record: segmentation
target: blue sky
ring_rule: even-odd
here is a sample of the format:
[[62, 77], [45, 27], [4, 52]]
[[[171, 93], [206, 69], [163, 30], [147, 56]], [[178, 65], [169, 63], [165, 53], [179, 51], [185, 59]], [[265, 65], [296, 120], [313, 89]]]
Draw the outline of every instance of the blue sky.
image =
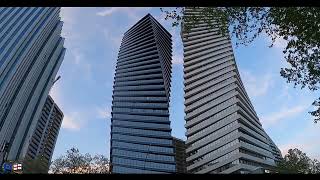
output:
[[[102, 8], [62, 8], [61, 16], [64, 23], [62, 35], [65, 39], [66, 55], [58, 73], [62, 77], [53, 87], [50, 93], [65, 115], [53, 155], [53, 159], [63, 154], [72, 147], [77, 147], [82, 153], [103, 154], [109, 157], [110, 126], [110, 113], [112, 98], [112, 89], [115, 66], [122, 37], [125, 31], [148, 13], [152, 14], [173, 36], [173, 58], [171, 92], [170, 117], [173, 136], [185, 139], [183, 85], [183, 64], [182, 45], [180, 37], [180, 28], [173, 28], [169, 21], [165, 21], [164, 17], [159, 8]], [[238, 67], [246, 89], [265, 130], [284, 153], [290, 148], [297, 147], [311, 157], [320, 159], [320, 146], [318, 142], [320, 138], [320, 124], [314, 124], [312, 118], [307, 112], [314, 109], [310, 104], [319, 96], [319, 92], [311, 92], [307, 89], [293, 88], [293, 84], [289, 84], [279, 75], [280, 68], [287, 66], [282, 53], [285, 43], [279, 39], [273, 48], [268, 48], [270, 41], [267, 37], [262, 36], [248, 46], [240, 46], [236, 48], [233, 38], [233, 47]]]

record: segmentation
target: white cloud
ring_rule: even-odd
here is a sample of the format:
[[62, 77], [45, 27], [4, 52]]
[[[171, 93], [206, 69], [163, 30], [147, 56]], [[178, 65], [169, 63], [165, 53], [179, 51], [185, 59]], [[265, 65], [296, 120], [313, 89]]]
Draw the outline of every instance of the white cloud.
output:
[[103, 33], [105, 38], [107, 39], [105, 40], [111, 41], [111, 42], [114, 46], [115, 47], [118, 49], [120, 48], [121, 43], [122, 39], [122, 35], [116, 35], [112, 33], [113, 31], [111, 32], [107, 29], [103, 29]]
[[296, 143], [280, 145], [279, 148], [280, 149], [283, 156], [287, 154], [289, 149], [293, 149], [296, 148], [303, 151], [304, 152], [312, 150], [315, 146], [315, 143], [313, 142], [296, 142]]
[[[283, 39], [283, 36], [277, 36], [274, 42], [273, 43], [273, 47], [278, 49], [282, 51], [287, 45], [288, 41]], [[265, 31], [262, 35], [263, 38], [268, 45], [271, 45], [272, 43], [272, 36], [268, 35]]]
[[174, 54], [172, 60], [172, 64], [183, 64], [183, 57], [179, 54]]
[[316, 142], [318, 142], [320, 138], [320, 131], [318, 124], [314, 124], [312, 121], [308, 121], [309, 125], [305, 128], [300, 130], [300, 133], [290, 139], [292, 140], [280, 145], [279, 146], [279, 147], [283, 155], [287, 154], [288, 150], [290, 149], [297, 148], [306, 153], [310, 158], [315, 159], [313, 158], [320, 160], [320, 156], [319, 152], [320, 148], [320, 144]]
[[60, 12], [61, 19], [63, 22], [62, 32], [61, 35], [66, 38], [65, 45], [65, 46], [69, 47], [69, 43], [76, 44], [79, 39], [83, 38], [74, 27], [75, 27], [77, 22], [78, 22], [78, 13], [79, 13], [81, 9], [72, 7], [73, 8], [68, 7], [65, 7], [61, 8], [61, 14]]
[[63, 92], [61, 88], [61, 83], [59, 83], [60, 80], [56, 82], [51, 89], [49, 94], [62, 111], [64, 113], [64, 117], [62, 123], [62, 128], [72, 130], [80, 130], [81, 126], [81, 122], [83, 115], [78, 112], [73, 112], [67, 111], [69, 110], [65, 108], [66, 104], [66, 102], [63, 98]]
[[68, 23], [73, 23], [76, 17], [77, 16], [75, 16], [77, 12], [79, 9], [80, 8], [70, 7], [62, 7], [61, 10], [60, 14], [62, 19], [62, 21], [65, 21], [63, 22], [70, 24]]
[[166, 14], [165, 13], [161, 13], [158, 15], [153, 17], [156, 19], [157, 19], [158, 22], [163, 25], [167, 23], [169, 21], [165, 20]]
[[110, 7], [112, 8], [108, 8], [103, 11], [97, 13], [98, 16], [108, 16], [117, 11], [119, 11], [119, 7]]
[[282, 50], [287, 46], [287, 41], [282, 38], [277, 38], [274, 43], [274, 47], [278, 48]]
[[57, 81], [56, 82], [52, 87], [49, 93], [51, 97], [52, 97], [56, 104], [58, 104], [59, 107], [61, 101], [60, 100], [61, 95], [60, 92], [60, 85], [59, 81], [61, 81], [61, 79]]
[[289, 88], [290, 88], [288, 84], [286, 83], [283, 88], [282, 92], [283, 93], [279, 96], [282, 97], [280, 96], [285, 97], [289, 100], [293, 99], [292, 98], [291, 94], [289, 92]]
[[96, 107], [97, 117], [97, 118], [102, 119], [106, 119], [111, 117], [111, 110], [108, 108], [104, 108], [98, 107], [97, 109]]
[[294, 107], [288, 108], [284, 108], [280, 111], [272, 114], [271, 115], [263, 116], [261, 119], [262, 124], [266, 127], [272, 126], [273, 125], [279, 123], [279, 121], [285, 120], [291, 118], [307, 109], [307, 106], [303, 105], [299, 105]]
[[[172, 27], [167, 29], [170, 33], [172, 36], [172, 44], [173, 52], [172, 63], [175, 65], [179, 65], [183, 64], [183, 47], [181, 38], [179, 32], [180, 28], [178, 27], [173, 27], [169, 26]], [[168, 21], [164, 20], [165, 15], [163, 14], [162, 14], [157, 17], [155, 17], [160, 23], [164, 25], [164, 24], [169, 23]]]
[[83, 59], [83, 55], [81, 52], [80, 54], [78, 50], [74, 50], [73, 52], [72, 50], [72, 53], [74, 57], [74, 59], [73, 59], [75, 64], [78, 65], [80, 64], [81, 59]]
[[272, 75], [269, 73], [266, 74], [260, 78], [257, 78], [257, 75], [253, 75], [251, 72], [247, 71], [241, 71], [240, 73], [241, 75], [241, 79], [245, 82], [243, 82], [246, 89], [250, 97], [252, 96], [255, 97], [262, 96], [266, 94], [271, 87], [272, 87], [273, 83]]
[[79, 115], [79, 113], [75, 112], [73, 113], [64, 115], [64, 117], [62, 123], [62, 128], [68, 129], [71, 130], [80, 130], [80, 124], [78, 119]]
[[109, 16], [113, 14], [117, 13], [117, 12], [126, 14], [128, 17], [129, 18], [135, 21], [142, 17], [139, 16], [140, 13], [145, 12], [150, 9], [152, 8], [148, 7], [112, 7], [110, 8], [106, 8], [102, 11], [96, 13], [96, 15], [101, 16]]
[[87, 59], [84, 54], [79, 49], [75, 48], [74, 47], [71, 51], [71, 55], [72, 54], [74, 58], [73, 57], [73, 62], [75, 66], [74, 67], [75, 69], [73, 70], [78, 70], [82, 72], [81, 74], [83, 74], [87, 80], [91, 78], [92, 74], [92, 66]]

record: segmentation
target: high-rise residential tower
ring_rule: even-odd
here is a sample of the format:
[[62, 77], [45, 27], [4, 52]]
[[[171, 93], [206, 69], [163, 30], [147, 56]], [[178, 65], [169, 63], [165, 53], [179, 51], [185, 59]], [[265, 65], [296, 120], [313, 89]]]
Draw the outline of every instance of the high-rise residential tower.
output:
[[[64, 57], [65, 52], [64, 43], [64, 39], [60, 36], [62, 27], [62, 23], [59, 16], [60, 8], [56, 7], [2, 7], [0, 10], [0, 146], [7, 144], [6, 152], [0, 152], [3, 156], [5, 153], [8, 160], [16, 160], [21, 159], [29, 144], [31, 138], [35, 129], [42, 110], [55, 77]], [[1, 165], [2, 157], [0, 163]]]
[[231, 42], [229, 37], [222, 35], [217, 28], [213, 28], [204, 21], [198, 21], [196, 25], [187, 32], [184, 25], [189, 24], [188, 17], [198, 15], [202, 8], [185, 8], [185, 17], [187, 17], [183, 23], [182, 32], [182, 37], [184, 49], [184, 64], [185, 106], [186, 134], [187, 138], [186, 142], [187, 148], [187, 171], [190, 173], [247, 173], [259, 167], [268, 168], [275, 166], [275, 161], [281, 157], [281, 153], [263, 129], [258, 117], [242, 83], [233, 53]]
[[44, 173], [48, 172], [48, 168], [50, 164], [54, 149], [63, 118], [63, 113], [58, 106], [51, 97], [49, 94], [42, 109], [42, 111], [31, 139], [30, 140], [28, 148], [24, 156], [26, 160], [23, 168], [24, 170], [28, 169], [31, 173], [36, 171], [32, 167], [28, 167], [28, 159], [38, 159], [42, 158], [44, 169], [43, 167]]
[[175, 155], [176, 167], [176, 172], [179, 173], [187, 173], [186, 155], [186, 147], [185, 142], [184, 140], [173, 137], [173, 143]]
[[111, 129], [111, 145], [110, 158], [112, 165], [112, 173], [175, 173], [175, 164], [169, 117], [169, 105], [171, 73], [171, 66], [172, 46], [171, 35], [149, 14], [140, 20], [124, 34], [118, 56], [114, 84], [112, 108]]

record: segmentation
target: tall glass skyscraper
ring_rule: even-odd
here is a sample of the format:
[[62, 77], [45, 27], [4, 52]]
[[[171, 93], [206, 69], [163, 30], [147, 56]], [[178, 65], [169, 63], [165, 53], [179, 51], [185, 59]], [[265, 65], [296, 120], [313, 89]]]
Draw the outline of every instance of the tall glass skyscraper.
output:
[[[184, 68], [185, 102], [185, 116], [187, 132], [186, 134], [187, 138], [187, 171], [191, 173], [247, 173], [258, 167], [271, 168], [275, 166], [275, 162], [281, 157], [281, 153], [263, 129], [258, 117], [242, 83], [233, 53], [230, 38], [220, 34], [217, 28], [213, 28], [203, 21], [199, 21], [188, 33], [182, 26], [182, 35], [184, 50]], [[200, 8], [185, 8], [185, 16], [199, 15]], [[190, 23], [188, 20], [184, 20], [183, 25]]]
[[175, 164], [169, 117], [169, 104], [170, 90], [172, 46], [171, 35], [149, 14], [140, 20], [124, 34], [118, 57], [114, 82], [111, 125], [111, 146], [110, 157], [113, 173], [171, 173], [175, 172]]
[[64, 57], [65, 52], [64, 43], [64, 39], [60, 36], [62, 27], [62, 23], [59, 16], [60, 8], [54, 7], [25, 7], [3, 8], [0, 8], [0, 147], [7, 143], [9, 146], [7, 156], [7, 160], [16, 160], [21, 159], [26, 151], [49, 92], [55, 77]]
[[175, 154], [176, 168], [177, 173], [187, 173], [186, 158], [186, 148], [185, 141], [181, 139], [174, 137], [173, 138], [173, 142], [174, 150]]

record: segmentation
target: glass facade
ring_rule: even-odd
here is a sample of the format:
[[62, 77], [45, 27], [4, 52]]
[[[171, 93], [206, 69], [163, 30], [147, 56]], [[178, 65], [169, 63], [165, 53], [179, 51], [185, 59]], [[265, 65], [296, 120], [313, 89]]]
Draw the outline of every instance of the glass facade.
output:
[[[5, 143], [9, 143], [8, 160], [24, 159], [31, 140], [38, 141], [41, 136], [37, 130], [37, 123], [41, 115], [42, 109], [46, 101], [50, 89], [64, 57], [65, 52], [64, 43], [64, 38], [61, 37], [62, 23], [59, 16], [60, 11], [60, 7], [0, 7], [0, 147]], [[44, 124], [40, 122], [39, 127], [44, 128]], [[35, 149], [29, 153], [36, 154]], [[32, 139], [34, 132], [38, 134]]]
[[169, 105], [170, 91], [172, 44], [170, 34], [149, 14], [148, 14], [127, 31], [123, 37], [118, 57], [115, 76], [112, 107], [111, 130], [111, 145], [110, 158], [112, 166], [112, 173], [172, 173], [176, 172], [176, 168], [171, 133], [169, 117]]

